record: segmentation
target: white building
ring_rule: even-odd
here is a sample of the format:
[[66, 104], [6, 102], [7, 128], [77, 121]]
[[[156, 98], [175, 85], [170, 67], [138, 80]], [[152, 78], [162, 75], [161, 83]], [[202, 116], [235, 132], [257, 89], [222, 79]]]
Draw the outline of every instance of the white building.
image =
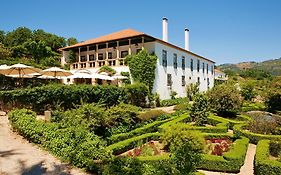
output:
[[215, 71], [215, 80], [221, 81], [225, 81], [228, 80], [228, 77], [225, 73], [218, 69], [213, 70]]
[[168, 42], [168, 22], [167, 18], [163, 18], [163, 39], [159, 39], [144, 33], [129, 29], [124, 30], [113, 33], [93, 39], [88, 40], [71, 46], [65, 47], [60, 49], [63, 54], [61, 61], [62, 64], [66, 64], [70, 50], [75, 51], [77, 62], [71, 64], [71, 70], [86, 69], [96, 73], [99, 69], [99, 68], [105, 65], [110, 66], [118, 72], [116, 73], [124, 72], [128, 72], [129, 68], [124, 64], [124, 60], [127, 55], [135, 54], [142, 49], [146, 49], [150, 53], [155, 53], [158, 58], [157, 62], [157, 66], [155, 71], [156, 77], [154, 84], [153, 91], [159, 94], [161, 99], [169, 99], [171, 91], [177, 92], [178, 96], [182, 97], [186, 96], [186, 85], [193, 83], [199, 82], [200, 86], [200, 91], [204, 91], [214, 86], [214, 61], [201, 56], [189, 51], [189, 30], [185, 28], [185, 48], [179, 47]]

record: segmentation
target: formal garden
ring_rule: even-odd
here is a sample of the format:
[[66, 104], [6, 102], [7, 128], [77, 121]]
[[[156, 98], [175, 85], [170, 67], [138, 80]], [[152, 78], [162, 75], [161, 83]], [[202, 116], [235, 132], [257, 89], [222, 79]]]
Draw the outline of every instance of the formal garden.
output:
[[[62, 160], [91, 173], [100, 174], [180, 174], [202, 174], [197, 170], [203, 170], [234, 173], [238, 173], [244, 163], [249, 143], [258, 144], [254, 164], [254, 174], [281, 174], [281, 141], [280, 130], [281, 120], [280, 115], [281, 97], [279, 81], [272, 81], [263, 101], [254, 101], [256, 93], [261, 93], [256, 90], [242, 87], [241, 90], [229, 82], [219, 85], [205, 93], [199, 93], [195, 84], [187, 88], [187, 97], [161, 101], [157, 95], [152, 96], [147, 86], [141, 83], [137, 83], [123, 87], [107, 86], [73, 85], [69, 86], [61, 85], [51, 85], [0, 92], [1, 110], [9, 111], [8, 116], [13, 130], [31, 142], [37, 144]], [[43, 114], [45, 110], [53, 111], [50, 121], [37, 119], [37, 114]], [[156, 106], [174, 106], [174, 111], [168, 114]]]

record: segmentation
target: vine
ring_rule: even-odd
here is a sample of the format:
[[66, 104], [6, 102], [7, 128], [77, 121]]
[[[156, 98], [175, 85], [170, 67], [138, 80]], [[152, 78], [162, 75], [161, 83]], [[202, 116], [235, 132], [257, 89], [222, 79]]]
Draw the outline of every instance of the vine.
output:
[[149, 87], [149, 91], [151, 92], [152, 90], [155, 78], [155, 73], [157, 58], [157, 56], [153, 54], [150, 54], [146, 51], [148, 50], [143, 50], [141, 51], [135, 55], [133, 55], [127, 56], [126, 61], [128, 63], [132, 78], [135, 81], [141, 82]]

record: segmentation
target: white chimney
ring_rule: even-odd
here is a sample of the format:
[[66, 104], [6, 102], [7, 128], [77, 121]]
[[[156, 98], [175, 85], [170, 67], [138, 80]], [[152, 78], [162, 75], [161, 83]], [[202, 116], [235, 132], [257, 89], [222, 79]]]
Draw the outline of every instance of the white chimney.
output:
[[185, 28], [185, 50], [189, 51], [189, 29]]
[[162, 24], [163, 30], [162, 28], [163, 32], [163, 41], [168, 42], [168, 19], [165, 17], [164, 16], [162, 20]]

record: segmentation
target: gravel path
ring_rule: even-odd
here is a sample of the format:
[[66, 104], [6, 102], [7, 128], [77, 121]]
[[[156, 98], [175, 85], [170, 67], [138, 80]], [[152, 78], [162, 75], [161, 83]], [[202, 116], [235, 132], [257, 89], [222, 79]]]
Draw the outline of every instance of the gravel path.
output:
[[61, 162], [56, 158], [48, 153], [48, 152], [41, 149], [37, 146], [27, 141], [20, 136], [10, 130], [10, 127], [7, 116], [0, 112], [0, 175], [4, 174], [5, 175], [72, 175], [70, 174], [78, 175], [87, 175], [87, 174], [78, 169], [72, 167], [67, 164]]
[[240, 171], [241, 172], [237, 174], [231, 173], [214, 172], [210, 171], [200, 170], [198, 171], [205, 173], [205, 175], [254, 175], [254, 158], [256, 150], [256, 145], [252, 144], [249, 144], [248, 149], [247, 151], [244, 165], [241, 167]]

